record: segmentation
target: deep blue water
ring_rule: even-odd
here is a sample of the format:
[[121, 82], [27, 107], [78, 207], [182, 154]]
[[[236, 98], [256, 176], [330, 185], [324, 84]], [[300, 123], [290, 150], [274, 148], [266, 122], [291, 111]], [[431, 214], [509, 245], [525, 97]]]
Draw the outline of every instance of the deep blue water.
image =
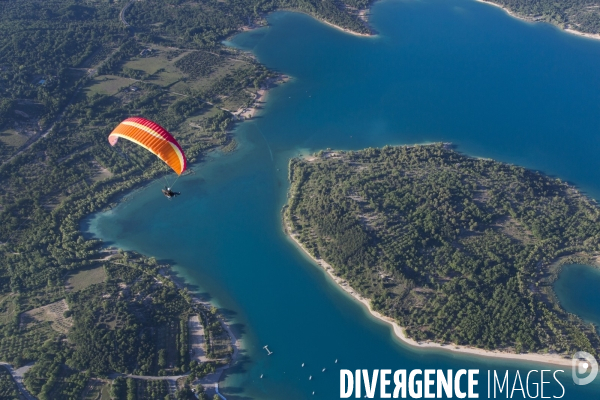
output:
[[600, 270], [586, 265], [575, 264], [573, 265], [564, 266], [554, 287], [557, 296], [563, 308], [569, 312], [576, 314], [586, 321], [595, 324], [597, 329], [600, 328], [600, 290]]
[[[365, 309], [341, 291], [287, 240], [281, 229], [280, 210], [286, 199], [288, 158], [299, 153], [327, 148], [355, 149], [388, 144], [409, 144], [436, 141], [454, 142], [461, 152], [523, 165], [572, 182], [594, 197], [599, 198], [600, 95], [600, 43], [568, 35], [549, 25], [525, 23], [510, 17], [497, 8], [467, 0], [435, 0], [413, 1], [386, 0], [375, 4], [370, 21], [380, 35], [366, 38], [346, 34], [302, 14], [279, 12], [269, 16], [270, 27], [235, 36], [230, 44], [253, 52], [264, 65], [294, 77], [290, 82], [270, 91], [264, 112], [254, 120], [239, 125], [234, 134], [241, 145], [233, 155], [212, 155], [207, 162], [194, 167], [198, 174], [179, 179], [180, 198], [167, 202], [159, 191], [160, 181], [131, 195], [129, 200], [108, 213], [98, 214], [91, 221], [89, 230], [108, 243], [167, 260], [206, 297], [222, 308], [244, 343], [244, 357], [221, 385], [227, 399], [299, 399], [314, 398], [339, 399], [339, 369], [480, 368], [480, 398], [487, 398], [487, 369], [526, 371], [549, 366], [466, 356], [438, 350], [415, 350], [397, 342], [390, 327], [370, 317]], [[558, 374], [569, 399], [589, 398], [600, 390], [600, 385], [574, 386], [567, 371]], [[551, 385], [545, 395], [561, 395], [560, 387]], [[268, 357], [262, 348], [266, 343], [276, 353]]]

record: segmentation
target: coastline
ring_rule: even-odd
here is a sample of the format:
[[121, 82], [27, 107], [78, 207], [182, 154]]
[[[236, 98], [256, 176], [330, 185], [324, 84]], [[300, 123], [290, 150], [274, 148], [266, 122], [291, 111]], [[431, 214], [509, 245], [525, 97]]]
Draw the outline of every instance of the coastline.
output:
[[368, 24], [367, 14], [370, 10], [372, 3], [367, 8], [359, 10], [357, 16], [365, 25], [369, 29], [370, 33], [362, 33], [351, 30], [340, 26], [325, 20], [315, 15], [308, 12], [293, 9], [283, 8], [276, 10], [279, 11], [285, 11], [301, 13], [309, 16], [320, 22], [330, 26], [336, 29], [351, 35], [362, 37], [375, 37], [378, 35], [373, 32], [372, 28]]
[[[308, 13], [305, 14], [309, 15], [314, 18], [318, 21], [334, 28], [341, 31], [355, 36], [364, 37], [376, 37], [377, 35], [372, 33], [368, 33], [370, 34], [356, 32], [346, 28], [339, 26], [320, 18]], [[365, 10], [361, 10], [362, 13]]]
[[[512, 17], [528, 22], [547, 22], [543, 20], [538, 19], [515, 13], [504, 6], [501, 5], [488, 0], [474, 0], [477, 2], [497, 7], [503, 10]], [[555, 26], [565, 33], [572, 34], [577, 36], [584, 37], [589, 39], [600, 40], [600, 34], [594, 34], [582, 32], [571, 28], [562, 28], [556, 25], [548, 23]]]
[[[232, 354], [227, 364], [216, 369], [216, 371], [201, 378], [195, 380], [195, 383], [201, 383], [207, 392], [219, 394], [218, 389], [219, 384], [225, 371], [234, 365], [239, 355], [239, 351], [242, 346], [241, 340], [235, 336], [229, 325], [222, 315], [218, 314], [217, 318], [222, 328], [227, 332], [232, 348]], [[158, 274], [164, 278], [171, 281], [179, 290], [187, 290], [187, 280], [171, 273], [171, 267], [161, 268]], [[190, 294], [191, 304], [200, 306], [207, 309], [214, 304], [202, 300], [190, 292], [187, 292]], [[187, 376], [187, 373], [181, 376]]]
[[[234, 366], [243, 347], [242, 340], [235, 335], [225, 317], [219, 313], [217, 318], [222, 328], [227, 334], [232, 349], [232, 353], [229, 359], [224, 359], [219, 361], [228, 361], [213, 372], [195, 380], [194, 384], [202, 384], [207, 394], [217, 395], [222, 399], [226, 399], [219, 391], [219, 386], [226, 370]], [[260, 108], [259, 104], [265, 103], [269, 90], [278, 85], [288, 82], [292, 77], [284, 74], [279, 74], [274, 77], [267, 78], [261, 88], [254, 93], [254, 98], [250, 106], [233, 111], [220, 108], [234, 116], [234, 123], [241, 123], [254, 117]], [[160, 179], [159, 177], [152, 177], [141, 182], [128, 189], [109, 205], [108, 209], [100, 210], [87, 215], [87, 219], [95, 214], [110, 211], [117, 205], [126, 202], [131, 195]], [[188, 290], [189, 280], [184, 277], [178, 276], [171, 266], [164, 266], [159, 269], [158, 275], [166, 281], [172, 282], [179, 290], [184, 291]], [[145, 380], [164, 380], [173, 381], [176, 386], [179, 379], [188, 376], [189, 372], [180, 375], [168, 376], [156, 376], [148, 375], [140, 376], [128, 374], [124, 376]], [[198, 313], [203, 313], [213, 305], [210, 301], [205, 301], [188, 291], [190, 297], [189, 303], [195, 308]], [[112, 253], [104, 259], [109, 260], [113, 253], [122, 248], [118, 247], [104, 248]], [[220, 145], [207, 151], [203, 156], [216, 150], [222, 150], [224, 146]], [[194, 164], [205, 163], [206, 159], [194, 161]], [[228, 130], [227, 134], [231, 136], [232, 132]]]
[[584, 33], [570, 28], [566, 28], [562, 30], [568, 33], [587, 38], [596, 40], [600, 40], [600, 34], [596, 34]]
[[488, 357], [506, 359], [517, 361], [525, 361], [551, 364], [571, 368], [572, 362], [571, 358], [567, 359], [557, 354], [540, 354], [536, 353], [518, 354], [499, 351], [490, 351], [467, 346], [451, 344], [446, 345], [430, 342], [418, 342], [406, 335], [404, 328], [399, 325], [395, 320], [380, 313], [372, 309], [369, 299], [365, 298], [357, 292], [342, 278], [335, 275], [332, 266], [322, 259], [317, 259], [304, 247], [295, 234], [292, 234], [287, 218], [283, 216], [284, 232], [296, 245], [301, 250], [316, 264], [324, 270], [338, 287], [344, 291], [366, 307], [372, 316], [391, 325], [395, 335], [402, 343], [421, 349], [430, 348], [444, 350], [452, 352], [468, 354], [484, 357]]
[[[363, 33], [357, 32], [347, 28], [344, 28], [340, 26], [325, 20], [311, 13], [304, 11], [288, 8], [279, 8], [271, 12], [283, 11], [299, 13], [307, 15], [322, 23], [323, 23], [343, 32], [356, 36], [365, 37], [375, 37], [378, 35], [372, 31], [374, 30], [368, 25], [368, 14], [370, 11], [371, 4], [367, 8], [358, 10], [357, 16], [365, 25], [369, 29], [370, 33]], [[245, 32], [250, 31], [254, 29], [262, 28], [269, 25], [261, 24], [254, 24], [251, 26], [243, 26], [241, 32]]]
[[288, 82], [291, 79], [288, 75], [280, 74], [273, 78], [268, 78], [262, 87], [254, 93], [254, 98], [251, 105], [247, 107], [242, 107], [235, 111], [229, 111], [234, 117], [238, 121], [242, 122], [246, 120], [251, 119], [255, 116], [260, 108], [258, 103], [262, 104], [266, 103], [266, 101], [269, 90], [278, 85]]

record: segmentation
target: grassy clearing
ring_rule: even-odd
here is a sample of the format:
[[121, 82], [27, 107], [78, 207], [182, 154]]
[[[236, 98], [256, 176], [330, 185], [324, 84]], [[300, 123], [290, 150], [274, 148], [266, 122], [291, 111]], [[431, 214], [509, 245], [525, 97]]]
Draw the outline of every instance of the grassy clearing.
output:
[[239, 108], [246, 107], [253, 102], [255, 95], [248, 91], [240, 91], [230, 96], [223, 98], [221, 105], [224, 108], [229, 110], [234, 111], [238, 110]]
[[170, 67], [170, 68], [154, 76], [150, 79], [148, 81], [163, 87], [168, 87], [174, 84], [182, 79], [182, 75], [178, 71], [174, 71], [170, 70], [174, 67]]
[[78, 271], [69, 276], [67, 280], [66, 287], [68, 290], [77, 291], [82, 290], [94, 284], [105, 282], [107, 278], [106, 273], [103, 267], [98, 267], [94, 268], [83, 269]]
[[95, 165], [98, 169], [96, 175], [95, 175], [91, 178], [92, 182], [97, 182], [102, 180], [107, 179], [113, 176], [113, 173], [106, 168], [103, 167], [96, 163]]
[[92, 80], [90, 85], [85, 89], [86, 94], [90, 95], [97, 94], [113, 95], [117, 93], [124, 87], [132, 85], [136, 80], [113, 75], [103, 75], [97, 77]]
[[150, 76], [145, 80], [151, 83], [164, 87], [168, 87], [184, 78], [184, 74], [173, 64], [178, 60], [190, 52], [182, 51], [177, 57], [171, 58], [170, 53], [167, 49], [157, 48], [153, 56], [135, 58], [127, 62], [123, 67], [126, 68], [143, 71]]
[[209, 88], [214, 82], [224, 77], [228, 74], [233, 74], [237, 70], [248, 65], [247, 62], [235, 60], [230, 58], [224, 58], [223, 64], [218, 69], [207, 76], [197, 79], [194, 81], [188, 80], [186, 87], [190, 87], [194, 89], [201, 90]]
[[164, 69], [168, 68], [172, 63], [165, 58], [158, 56], [154, 56], [152, 57], [142, 57], [133, 59], [124, 64], [124, 68], [129, 68], [137, 70], [141, 70], [145, 72], [150, 75], [154, 74], [160, 69]]
[[28, 137], [24, 135], [20, 134], [20, 133], [13, 129], [6, 129], [0, 132], [0, 140], [6, 144], [6, 145], [11, 146], [15, 148], [18, 148], [25, 144], [28, 139]]
[[110, 385], [109, 383], [105, 383], [102, 387], [100, 393], [100, 400], [111, 400], [110, 389]]
[[42, 322], [50, 322], [53, 330], [62, 333], [67, 333], [73, 323], [72, 317], [65, 318], [64, 313], [70, 309], [65, 299], [62, 300], [25, 312], [21, 314], [21, 329], [26, 329], [32, 325]]
[[214, 133], [205, 130], [201, 125], [202, 120], [212, 117], [220, 111], [218, 108], [211, 106], [207, 104], [198, 115], [195, 115], [188, 118], [182, 123], [179, 129], [178, 138], [186, 138], [193, 139], [197, 141], [204, 141], [208, 142], [214, 139]]

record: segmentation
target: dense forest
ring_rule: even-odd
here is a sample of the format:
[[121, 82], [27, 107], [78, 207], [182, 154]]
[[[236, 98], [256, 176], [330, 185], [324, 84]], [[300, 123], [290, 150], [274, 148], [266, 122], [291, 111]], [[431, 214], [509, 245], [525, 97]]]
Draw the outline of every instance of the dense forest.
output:
[[485, 0], [495, 3], [528, 20], [535, 21], [545, 21], [556, 25], [564, 29], [571, 29], [585, 33], [596, 34], [600, 34], [600, 0], [563, 0], [559, 1], [547, 0]]
[[600, 249], [600, 210], [597, 205], [563, 182], [523, 168], [489, 160], [466, 157], [441, 144], [408, 147], [388, 147], [352, 152], [321, 152], [310, 158], [297, 158], [290, 161], [290, 197], [284, 215], [290, 232], [316, 257], [324, 260], [357, 291], [371, 300], [373, 308], [397, 320], [413, 339], [520, 352], [553, 352], [571, 354], [580, 348], [597, 355], [600, 341], [594, 327], [567, 313], [553, 300], [548, 286], [555, 261], [575, 257], [592, 259]]
[[7, 370], [3, 366], [0, 369], [0, 398], [7, 400], [19, 400], [20, 398], [17, 386], [13, 379]]

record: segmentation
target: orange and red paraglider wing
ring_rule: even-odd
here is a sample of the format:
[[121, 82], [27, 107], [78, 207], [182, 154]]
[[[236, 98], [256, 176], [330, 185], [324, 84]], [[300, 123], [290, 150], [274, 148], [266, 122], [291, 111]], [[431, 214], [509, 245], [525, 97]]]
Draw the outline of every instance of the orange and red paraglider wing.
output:
[[172, 135], [159, 125], [152, 121], [138, 117], [133, 117], [125, 120], [118, 125], [108, 137], [109, 142], [113, 147], [120, 137], [131, 141], [145, 148], [157, 156], [173, 169], [179, 175], [185, 171], [187, 167], [187, 161], [183, 151]]

